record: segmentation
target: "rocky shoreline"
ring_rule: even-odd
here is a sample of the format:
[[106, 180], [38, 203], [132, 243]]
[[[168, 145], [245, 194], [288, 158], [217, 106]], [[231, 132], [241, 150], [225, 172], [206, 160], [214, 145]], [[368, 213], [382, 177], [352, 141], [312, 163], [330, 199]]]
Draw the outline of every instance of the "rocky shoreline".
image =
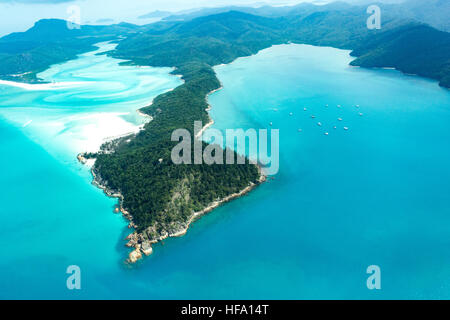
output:
[[[219, 207], [221, 205], [245, 195], [251, 191], [260, 184], [266, 181], [266, 176], [262, 175], [260, 170], [260, 176], [258, 182], [251, 184], [239, 192], [230, 195], [224, 198], [211, 203], [203, 209], [197, 212], [194, 212], [186, 222], [184, 227], [181, 227], [170, 232], [166, 232], [158, 237], [150, 240], [146, 240], [144, 235], [141, 233], [134, 232], [127, 237], [128, 241], [127, 246], [136, 248], [129, 255], [128, 262], [133, 263], [142, 258], [142, 253], [147, 256], [152, 253], [152, 245], [171, 237], [179, 237], [186, 234], [190, 226], [195, 220]], [[122, 206], [120, 210], [123, 210]]]
[[[194, 212], [186, 222], [184, 226], [170, 232], [166, 232], [158, 237], [154, 239], [149, 240], [145, 238], [144, 234], [135, 231], [129, 234], [125, 239], [127, 241], [126, 246], [135, 249], [130, 252], [126, 262], [130, 263], [134, 263], [143, 258], [144, 255], [147, 256], [151, 255], [153, 251], [152, 245], [171, 237], [178, 237], [186, 234], [190, 226], [195, 220], [208, 213], [225, 203], [243, 196], [251, 191], [260, 184], [266, 181], [266, 176], [262, 174], [261, 170], [258, 166], [260, 176], [257, 183], [252, 183], [239, 192], [230, 195], [222, 199], [213, 202], [203, 209], [197, 212]], [[133, 221], [133, 215], [123, 207], [124, 196], [119, 192], [111, 189], [106, 186], [106, 182], [101, 179], [95, 171], [95, 167], [91, 167], [91, 172], [93, 176], [92, 184], [100, 189], [102, 189], [108, 197], [119, 199], [119, 207], [114, 211], [117, 213], [121, 212], [125, 219], [129, 220], [128, 229], [136, 229], [137, 225]], [[80, 154], [76, 157], [82, 164], [86, 164], [87, 160], [84, 156], [84, 154]]]

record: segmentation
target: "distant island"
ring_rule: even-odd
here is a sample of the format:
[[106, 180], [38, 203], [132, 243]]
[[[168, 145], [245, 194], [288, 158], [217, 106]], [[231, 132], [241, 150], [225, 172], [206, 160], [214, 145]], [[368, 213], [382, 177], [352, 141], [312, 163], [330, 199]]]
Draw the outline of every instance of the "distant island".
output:
[[171, 15], [172, 13], [168, 11], [163, 11], [157, 10], [140, 16], [137, 18], [142, 19], [146, 19], [159, 18], [163, 18]]
[[121, 209], [135, 231], [128, 238], [128, 246], [135, 248], [128, 259], [133, 263], [144, 254], [150, 254], [152, 244], [164, 238], [183, 234], [194, 219], [227, 201], [244, 194], [264, 180], [259, 169], [255, 164], [235, 165], [174, 165], [170, 159], [170, 152], [174, 145], [170, 138], [171, 132], [178, 128], [187, 128], [192, 134], [194, 120], [209, 123], [207, 95], [221, 87], [212, 66], [229, 63], [239, 57], [248, 56], [273, 45], [294, 43], [350, 49], [356, 59], [350, 64], [363, 67], [388, 67], [438, 80], [441, 86], [450, 88], [450, 34], [425, 24], [393, 15], [384, 17], [382, 30], [369, 30], [366, 26], [366, 7], [348, 5], [340, 3], [321, 6], [308, 5], [288, 10], [275, 9], [280, 15], [266, 17], [239, 11], [228, 11], [181, 21], [164, 21], [144, 26], [121, 24], [109, 26], [83, 26], [78, 30], [68, 30], [62, 20], [42, 20], [27, 32], [10, 35], [0, 39], [0, 78], [28, 82], [38, 81], [36, 74], [50, 65], [72, 59], [79, 53], [90, 50], [95, 42], [122, 38], [115, 50], [105, 53], [113, 57], [126, 60], [123, 64], [175, 67], [174, 73], [182, 77], [184, 84], [155, 98], [152, 104], [140, 110], [154, 119], [145, 125], [144, 130], [135, 136], [106, 143], [98, 153], [78, 155], [81, 162], [92, 157], [96, 159], [93, 169], [95, 183], [109, 195], [120, 198]]

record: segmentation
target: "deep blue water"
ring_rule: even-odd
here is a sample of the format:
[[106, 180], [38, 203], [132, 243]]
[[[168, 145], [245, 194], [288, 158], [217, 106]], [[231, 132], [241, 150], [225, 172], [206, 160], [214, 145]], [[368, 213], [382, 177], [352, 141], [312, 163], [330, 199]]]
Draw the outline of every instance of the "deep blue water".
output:
[[[58, 96], [55, 92], [28, 91], [26, 95], [38, 94], [40, 111], [32, 110], [37, 119], [24, 128], [26, 110], [14, 110], [13, 98], [23, 101], [24, 94], [18, 88], [0, 88], [10, 98], [0, 106], [1, 189], [0, 262], [0, 298], [184, 298], [269, 299], [326, 298], [450, 298], [450, 167], [450, 130], [450, 93], [432, 81], [404, 75], [392, 70], [366, 70], [348, 67], [350, 59], [347, 51], [296, 45], [273, 47], [254, 56], [240, 59], [229, 65], [215, 68], [225, 88], [209, 97], [216, 128], [280, 128], [280, 172], [249, 195], [225, 205], [195, 222], [184, 237], [168, 240], [154, 247], [154, 254], [131, 267], [123, 263], [127, 253], [123, 239], [130, 231], [122, 217], [112, 212], [117, 200], [108, 198], [90, 184], [91, 178], [88, 170], [72, 160], [91, 123], [80, 121], [79, 112], [71, 113], [70, 91], [76, 102], [95, 94], [94, 90], [65, 88], [61, 97], [65, 107], [54, 111]], [[139, 106], [145, 96], [153, 96], [179, 84], [164, 70], [122, 70], [112, 58], [103, 57], [106, 71], [122, 75], [111, 86], [134, 94], [123, 94], [115, 100], [106, 83], [100, 83], [99, 103], [85, 106], [91, 111], [122, 113], [131, 112], [132, 104], [123, 103], [129, 98]], [[91, 66], [87, 60], [62, 65], [63, 81], [80, 81]], [[81, 266], [82, 290], [70, 292], [66, 287], [66, 267], [73, 264]], [[366, 287], [366, 267], [373, 264], [381, 266], [382, 290], [370, 292]], [[138, 72], [152, 73], [152, 91], [140, 82], [147, 76]], [[32, 126], [36, 123], [44, 127], [52, 124], [65, 130], [40, 130]], [[119, 116], [133, 124], [139, 124], [129, 115]], [[58, 77], [53, 66], [47, 73], [48, 77]], [[61, 141], [70, 141], [68, 148], [61, 147]]]

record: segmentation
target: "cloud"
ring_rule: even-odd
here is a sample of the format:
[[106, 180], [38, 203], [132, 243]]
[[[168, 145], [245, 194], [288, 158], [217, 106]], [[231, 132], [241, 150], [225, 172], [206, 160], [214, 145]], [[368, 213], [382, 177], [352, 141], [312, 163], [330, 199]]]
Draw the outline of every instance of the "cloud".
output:
[[12, 3], [31, 4], [55, 4], [72, 2], [76, 1], [74, 0], [0, 0], [0, 3]]

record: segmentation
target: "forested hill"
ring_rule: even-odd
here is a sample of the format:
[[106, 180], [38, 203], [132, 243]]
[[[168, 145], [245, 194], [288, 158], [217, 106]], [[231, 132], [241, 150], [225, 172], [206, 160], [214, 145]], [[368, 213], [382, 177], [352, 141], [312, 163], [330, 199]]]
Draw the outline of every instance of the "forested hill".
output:
[[39, 21], [31, 28], [25, 32], [12, 33], [0, 39], [0, 79], [17, 81], [22, 82], [37, 82], [36, 74], [47, 69], [50, 65], [74, 59], [78, 54], [89, 51], [94, 50], [93, 44], [103, 41], [117, 39], [119, 35], [126, 36], [131, 34], [140, 27], [127, 24], [123, 24], [108, 26], [83, 26], [79, 29], [68, 29], [66, 21], [54, 19], [45, 19]]
[[439, 80], [441, 85], [448, 87], [450, 52], [448, 48], [450, 44], [449, 33], [437, 30], [429, 26], [387, 15], [383, 19], [382, 30], [369, 30], [366, 26], [367, 15], [364, 7], [342, 6], [334, 5], [327, 11], [322, 9], [313, 11], [310, 6], [305, 6], [306, 10], [300, 14], [273, 18], [257, 16], [242, 12], [234, 11], [196, 18], [185, 22], [162, 22], [149, 26], [145, 32], [136, 34], [121, 42], [113, 55], [139, 64], [159, 66], [175, 66], [179, 67], [187, 62], [197, 61], [211, 66], [221, 63], [227, 63], [240, 56], [248, 55], [274, 44], [291, 42], [334, 47], [354, 50], [352, 55], [359, 58], [351, 64], [367, 67], [392, 67], [404, 72], [415, 74]]
[[450, 33], [439, 31], [426, 25], [409, 24], [368, 38], [363, 42], [357, 45], [351, 55], [359, 57], [350, 64], [365, 67], [394, 67], [406, 73], [417, 74], [430, 78], [439, 79], [442, 86], [450, 88]]
[[268, 5], [260, 7], [246, 7], [230, 6], [214, 8], [205, 8], [185, 13], [166, 15], [163, 20], [170, 21], [188, 21], [199, 17], [232, 11], [239, 11], [255, 15], [267, 17], [282, 17], [308, 15], [314, 12], [326, 11], [347, 11], [357, 7], [362, 13], [369, 5], [374, 4], [378, 5], [381, 9], [383, 17], [388, 16], [404, 19], [408, 19], [427, 24], [440, 30], [450, 32], [450, 21], [449, 17], [450, 11], [450, 1], [446, 0], [403, 0], [398, 3], [385, 3], [381, 1], [357, 0], [344, 0], [318, 6], [311, 3], [304, 2], [294, 6], [274, 7]]
[[158, 66], [171, 66], [182, 67], [189, 63], [197, 62], [201, 64], [206, 64], [210, 67], [222, 63], [228, 63], [241, 56], [249, 55], [277, 43], [285, 43], [288, 38], [284, 35], [283, 28], [278, 24], [282, 21], [247, 14], [240, 12], [233, 11], [226, 13], [203, 17], [190, 21], [173, 25], [163, 23], [155, 24], [148, 31], [121, 41], [116, 50], [111, 54], [115, 57], [124, 58], [138, 64]]

